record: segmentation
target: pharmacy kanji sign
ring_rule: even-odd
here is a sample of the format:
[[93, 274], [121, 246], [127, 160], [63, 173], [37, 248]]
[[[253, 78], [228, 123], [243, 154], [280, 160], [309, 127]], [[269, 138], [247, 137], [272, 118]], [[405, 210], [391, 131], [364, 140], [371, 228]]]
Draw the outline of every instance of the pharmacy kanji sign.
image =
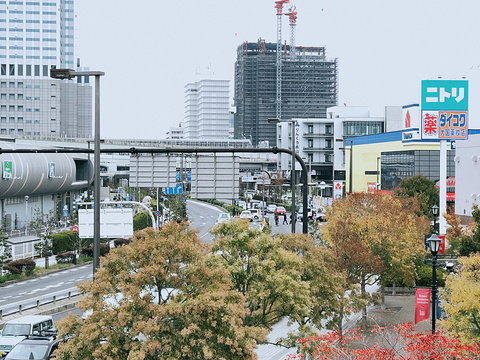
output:
[[422, 80], [422, 86], [421, 103], [422, 107], [421, 124], [423, 139], [466, 139], [468, 136], [468, 80]]

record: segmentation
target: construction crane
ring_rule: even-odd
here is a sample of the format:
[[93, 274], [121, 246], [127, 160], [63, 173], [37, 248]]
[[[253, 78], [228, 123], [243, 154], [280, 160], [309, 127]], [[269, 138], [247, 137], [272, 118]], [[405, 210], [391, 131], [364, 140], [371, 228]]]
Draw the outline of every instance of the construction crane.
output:
[[288, 13], [284, 14], [289, 17], [289, 23], [291, 32], [290, 47], [290, 56], [291, 58], [295, 58], [296, 53], [295, 40], [295, 30], [296, 26], [297, 16], [296, 6], [294, 5], [293, 7], [289, 8]]
[[276, 118], [281, 120], [281, 72], [282, 74], [281, 67], [281, 61], [282, 63], [281, 54], [281, 47], [282, 35], [281, 37], [282, 25], [283, 5], [289, 3], [289, 0], [276, 0], [275, 3], [275, 7], [277, 11], [276, 16], [277, 14], [277, 51], [276, 55], [277, 55], [276, 63], [277, 67], [276, 76]]

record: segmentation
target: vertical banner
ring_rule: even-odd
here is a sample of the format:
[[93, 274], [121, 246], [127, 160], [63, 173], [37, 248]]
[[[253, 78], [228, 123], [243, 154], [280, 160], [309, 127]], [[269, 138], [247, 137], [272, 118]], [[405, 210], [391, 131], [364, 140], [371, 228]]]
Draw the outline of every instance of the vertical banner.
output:
[[444, 255], [445, 255], [445, 245], [446, 247], [445, 240], [445, 235], [438, 235], [438, 236], [441, 240], [439, 247], [439, 251], [438, 252]]
[[425, 320], [429, 319], [430, 315], [430, 299], [431, 293], [430, 289], [416, 289], [415, 306], [415, 324]]
[[334, 199], [337, 199], [343, 197], [343, 182], [341, 181], [334, 181]]

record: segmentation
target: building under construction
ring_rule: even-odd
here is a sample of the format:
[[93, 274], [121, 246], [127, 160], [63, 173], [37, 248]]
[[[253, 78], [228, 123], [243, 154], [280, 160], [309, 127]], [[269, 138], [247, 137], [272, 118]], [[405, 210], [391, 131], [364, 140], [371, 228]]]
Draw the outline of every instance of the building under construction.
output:
[[266, 140], [270, 146], [276, 146], [276, 124], [267, 122], [269, 118], [279, 118], [284, 120], [295, 118], [326, 118], [326, 108], [337, 105], [337, 96], [338, 92], [337, 83], [337, 59], [326, 59], [325, 47], [299, 47], [284, 45], [280, 47], [278, 43], [266, 43], [263, 39], [259, 39], [257, 43], [244, 43], [237, 48], [237, 59], [235, 65], [235, 77], [234, 104], [236, 108], [235, 119], [235, 138], [242, 139], [250, 139], [255, 147]]

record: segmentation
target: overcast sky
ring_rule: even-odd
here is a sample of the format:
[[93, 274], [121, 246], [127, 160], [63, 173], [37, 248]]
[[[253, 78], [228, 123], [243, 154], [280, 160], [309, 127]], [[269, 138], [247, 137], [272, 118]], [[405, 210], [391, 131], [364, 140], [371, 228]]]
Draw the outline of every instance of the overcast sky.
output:
[[[76, 55], [81, 58], [82, 65], [105, 73], [101, 80], [101, 138], [163, 139], [171, 126], [178, 126], [184, 115], [184, 86], [188, 83], [210, 78], [230, 80], [230, 97], [233, 104], [234, 67], [237, 47], [245, 41], [256, 42], [260, 37], [269, 42], [276, 42], [276, 13], [274, 0], [209, 0], [201, 1], [187, 0], [173, 1], [151, 0], [76, 0]], [[372, 116], [383, 116], [385, 106], [404, 105], [420, 102], [420, 85], [422, 79], [459, 79], [465, 76], [469, 81], [470, 93], [469, 100], [470, 128], [480, 128], [480, 107], [474, 104], [480, 90], [480, 49], [477, 38], [480, 34], [480, 0], [407, 0], [397, 1], [375, 0], [295, 0], [298, 13], [296, 32], [296, 46], [326, 46], [328, 58], [338, 58], [339, 70], [339, 105], [368, 106]], [[283, 17], [282, 39], [290, 44], [290, 31], [288, 17]]]

